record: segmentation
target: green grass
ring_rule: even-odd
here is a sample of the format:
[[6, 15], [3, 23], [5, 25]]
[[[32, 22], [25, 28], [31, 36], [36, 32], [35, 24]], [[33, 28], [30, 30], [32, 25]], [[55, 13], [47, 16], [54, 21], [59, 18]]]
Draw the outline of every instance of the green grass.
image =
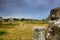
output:
[[3, 40], [1, 37], [0, 40]]
[[29, 22], [25, 22], [23, 23], [30, 24], [48, 24], [46, 22], [42, 21], [27, 21]]
[[17, 25], [15, 24], [0, 24], [0, 28], [12, 28]]
[[12, 23], [14, 24], [10, 24], [7, 22], [2, 22], [4, 23], [0, 24], [0, 28], [13, 28], [17, 25], [19, 25], [19, 23], [17, 22]]

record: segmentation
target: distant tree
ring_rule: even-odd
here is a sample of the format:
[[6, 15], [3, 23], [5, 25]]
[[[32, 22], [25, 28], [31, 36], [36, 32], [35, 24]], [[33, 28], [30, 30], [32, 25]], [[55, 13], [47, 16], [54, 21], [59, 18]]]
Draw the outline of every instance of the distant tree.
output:
[[45, 21], [45, 19], [42, 19], [42, 21]]
[[10, 19], [4, 19], [5, 23], [6, 22]]
[[30, 19], [26, 19], [26, 21], [32, 21]]
[[19, 19], [17, 18], [12, 18], [16, 21], [19, 21]]
[[24, 18], [22, 18], [21, 21], [26, 21], [26, 19]]

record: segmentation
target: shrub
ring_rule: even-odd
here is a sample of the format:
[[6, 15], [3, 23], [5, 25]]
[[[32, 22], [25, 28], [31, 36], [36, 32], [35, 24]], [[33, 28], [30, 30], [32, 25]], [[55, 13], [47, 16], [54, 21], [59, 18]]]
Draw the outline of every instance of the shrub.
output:
[[1, 32], [0, 30], [0, 35], [7, 34], [7, 31], [6, 30], [2, 30]]

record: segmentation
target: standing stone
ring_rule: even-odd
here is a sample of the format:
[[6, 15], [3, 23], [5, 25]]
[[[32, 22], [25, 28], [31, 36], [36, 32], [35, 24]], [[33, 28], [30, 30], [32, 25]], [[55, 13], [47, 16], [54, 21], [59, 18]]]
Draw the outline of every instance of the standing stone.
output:
[[3, 17], [0, 16], [0, 25], [3, 21]]
[[39, 26], [41, 27], [34, 27], [33, 30], [33, 36], [32, 40], [45, 40], [45, 27], [43, 26]]
[[8, 24], [13, 24], [14, 22], [13, 18], [11, 16], [8, 21], [10, 23]]

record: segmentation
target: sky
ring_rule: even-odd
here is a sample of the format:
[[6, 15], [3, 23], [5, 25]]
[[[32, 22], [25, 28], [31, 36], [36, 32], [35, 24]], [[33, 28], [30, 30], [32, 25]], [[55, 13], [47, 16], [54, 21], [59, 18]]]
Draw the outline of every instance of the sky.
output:
[[17, 18], [27, 18], [38, 19], [42, 19], [47, 18], [50, 13], [50, 11], [51, 9], [56, 7], [60, 7], [60, 0], [0, 0], [0, 16], [4, 16], [2, 17], [6, 18], [12, 17]]

